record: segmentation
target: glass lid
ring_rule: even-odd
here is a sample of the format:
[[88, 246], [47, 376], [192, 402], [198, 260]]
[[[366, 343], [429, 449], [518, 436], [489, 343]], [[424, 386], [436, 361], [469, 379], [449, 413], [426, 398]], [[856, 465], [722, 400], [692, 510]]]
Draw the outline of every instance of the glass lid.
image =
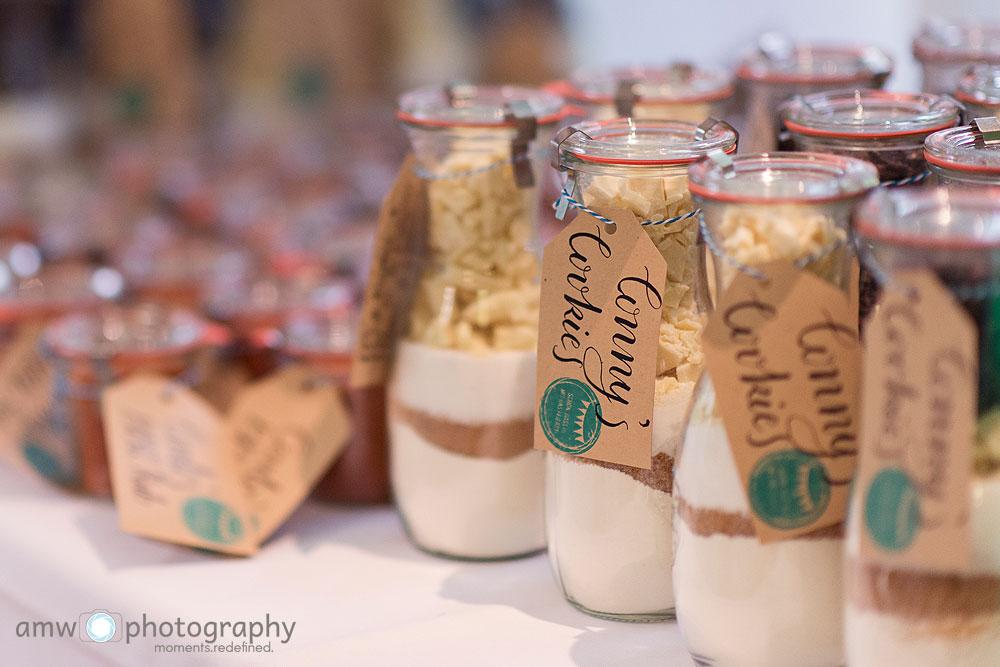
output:
[[972, 125], [953, 128], [934, 133], [925, 140], [924, 147], [925, 159], [930, 163], [937, 166], [961, 171], [1000, 174], [1000, 120], [993, 117], [974, 120]]
[[553, 140], [561, 164], [574, 170], [587, 170], [588, 166], [603, 165], [632, 166], [656, 166], [685, 164], [704, 156], [714, 149], [730, 153], [735, 152], [738, 138], [736, 131], [725, 122], [711, 119], [701, 125], [678, 121], [642, 120], [627, 118], [574, 125], [574, 131], [561, 141]]
[[821, 92], [793, 98], [782, 106], [782, 117], [786, 127], [793, 132], [814, 136], [845, 137], [888, 137], [931, 132], [953, 126], [958, 122], [961, 116], [961, 107], [950, 98], [928, 94], [895, 93], [878, 90], [853, 89], [837, 91]]
[[892, 70], [893, 62], [885, 52], [875, 46], [855, 45], [826, 45], [793, 42], [784, 35], [769, 32], [759, 39], [757, 51], [743, 60], [736, 74], [742, 79], [774, 83], [809, 84], [864, 83], [876, 79], [884, 80]]
[[691, 165], [689, 169], [689, 186], [692, 194], [705, 199], [738, 203], [813, 203], [858, 197], [879, 184], [878, 174], [874, 165], [866, 161], [828, 154], [800, 152], [776, 152], [738, 155], [729, 160], [704, 159]]
[[961, 101], [979, 105], [1000, 107], [1000, 65], [993, 65], [981, 64], [976, 66], [961, 79], [956, 96]]
[[913, 55], [919, 60], [962, 62], [980, 61], [1000, 63], [1000, 23], [985, 24], [981, 21], [956, 21], [932, 20], [925, 23], [920, 33], [913, 39]]
[[856, 228], [864, 238], [876, 241], [932, 249], [1000, 249], [1000, 188], [957, 189], [939, 188], [901, 188], [881, 189], [870, 196], [859, 209], [856, 218]]
[[711, 101], [729, 97], [732, 93], [730, 75], [723, 70], [699, 68], [687, 63], [676, 63], [665, 66], [646, 66], [640, 65], [609, 69], [579, 69], [570, 77], [566, 95], [577, 101], [596, 104], [613, 103], [624, 84], [629, 87], [637, 102], [666, 104]]
[[567, 114], [565, 101], [554, 93], [534, 88], [515, 86], [480, 86], [468, 84], [434, 87], [424, 87], [401, 95], [397, 117], [405, 123], [420, 126], [489, 127], [514, 127], [517, 121], [512, 116], [512, 104], [529, 111], [542, 124], [556, 122]]

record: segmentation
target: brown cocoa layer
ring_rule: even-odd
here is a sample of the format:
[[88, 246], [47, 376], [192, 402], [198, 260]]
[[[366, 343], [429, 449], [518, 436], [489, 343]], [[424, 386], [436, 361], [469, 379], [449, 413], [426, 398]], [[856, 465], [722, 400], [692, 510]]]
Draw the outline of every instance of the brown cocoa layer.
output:
[[573, 456], [565, 454], [557, 454], [567, 459], [570, 459], [582, 464], [592, 465], [620, 472], [645, 485], [655, 490], [667, 493], [672, 493], [674, 458], [662, 453], [658, 453], [652, 457], [652, 464], [650, 469], [646, 469], [614, 463], [590, 459], [580, 456]]
[[531, 418], [498, 422], [490, 422], [475, 424], [462, 423], [431, 415], [404, 405], [396, 401], [392, 401], [390, 410], [393, 417], [407, 424], [426, 441], [444, 450], [465, 456], [503, 460], [510, 459], [532, 449], [534, 424]]
[[[676, 501], [678, 505], [678, 513], [680, 517], [694, 534], [703, 537], [709, 537], [716, 534], [734, 537], [756, 537], [756, 533], [751, 516], [737, 512], [732, 512], [711, 508], [701, 508], [695, 507], [686, 502], [682, 497], [678, 496]], [[818, 529], [809, 533], [797, 536], [793, 539], [817, 539], [842, 538], [844, 534], [844, 523], [840, 523]]]
[[985, 630], [991, 625], [1000, 631], [1000, 577], [993, 575], [966, 575], [922, 572], [889, 568], [880, 565], [851, 560], [848, 580], [848, 596], [854, 606], [895, 616], [910, 622], [933, 621], [932, 627], [922, 628], [944, 636], [972, 636]]

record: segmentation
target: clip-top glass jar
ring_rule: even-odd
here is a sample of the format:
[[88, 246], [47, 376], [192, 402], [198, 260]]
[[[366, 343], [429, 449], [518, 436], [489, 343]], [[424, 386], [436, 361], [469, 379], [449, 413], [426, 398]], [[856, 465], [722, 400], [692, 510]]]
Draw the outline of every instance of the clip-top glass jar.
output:
[[[749, 667], [834, 667], [843, 664], [841, 623], [842, 587], [842, 525], [821, 529], [802, 537], [761, 544], [753, 524], [749, 504], [738, 473], [710, 378], [704, 373], [698, 383], [674, 476], [674, 583], [678, 623], [685, 643], [698, 665]], [[875, 168], [867, 162], [824, 153], [779, 153], [739, 155], [727, 166], [706, 159], [691, 166], [689, 176], [695, 203], [703, 208], [706, 238], [716, 270], [718, 294], [722, 294], [738, 272], [774, 260], [791, 261], [846, 291], [852, 254], [848, 238], [849, 219], [856, 202], [878, 182]]]
[[440, 555], [468, 559], [512, 558], [536, 552], [544, 547], [543, 494], [543, 456], [532, 449], [534, 387], [540, 267], [536, 232], [539, 182], [546, 162], [540, 149], [566, 110], [561, 97], [529, 88], [460, 86], [418, 90], [402, 96], [398, 115], [404, 123], [428, 193], [427, 248], [406, 330], [397, 346], [391, 382], [389, 419], [391, 479], [394, 496], [411, 540], [422, 549]]
[[923, 153], [924, 138], [934, 132], [959, 124], [962, 111], [960, 106], [949, 98], [925, 94], [896, 93], [877, 90], [849, 89], [794, 97], [782, 106], [782, 121], [789, 132], [794, 150], [829, 153], [866, 160], [877, 166], [880, 181], [887, 184], [901, 184], [919, 181], [926, 170]]
[[1000, 118], [990, 117], [973, 119], [972, 125], [953, 128], [935, 133], [926, 139], [924, 146], [924, 157], [931, 171], [936, 174], [939, 184], [951, 186], [1000, 186]]
[[[974, 322], [978, 339], [978, 418], [969, 478], [971, 563], [967, 569], [954, 570], [943, 567], [934, 570], [888, 567], [867, 560], [860, 552], [863, 506], [869, 519], [877, 510], [892, 511], [894, 518], [913, 505], [862, 503], [856, 493], [848, 521], [845, 635], [848, 664], [854, 667], [882, 667], [890, 664], [911, 667], [981, 667], [1000, 664], [1000, 428], [1000, 191], [980, 189], [879, 192], [865, 203], [856, 215], [861, 259], [880, 277], [893, 281], [900, 271], [926, 269], [936, 275]], [[891, 363], [907, 366], [919, 362], [905, 346], [899, 348], [901, 358]], [[912, 411], [901, 398], [896, 407], [904, 417]], [[937, 319], [928, 325], [948, 329], [949, 322]], [[865, 358], [865, 364], [879, 364], [886, 360]]]
[[742, 61], [737, 71], [745, 116], [741, 130], [741, 149], [746, 152], [772, 151], [778, 147], [779, 105], [794, 94], [802, 95], [853, 86], [864, 88], [881, 88], [892, 71], [893, 61], [881, 50], [872, 46], [860, 47], [796, 44], [779, 35], [768, 34], [761, 37], [757, 52]]
[[221, 327], [214, 325], [187, 311], [151, 303], [146, 303], [125, 307], [108, 307], [96, 312], [69, 315], [50, 324], [43, 333], [42, 347], [53, 363], [56, 375], [56, 401], [65, 402], [76, 441], [80, 470], [80, 486], [84, 492], [104, 496], [111, 496], [111, 482], [100, 407], [100, 393], [107, 385], [137, 372], [159, 373], [171, 377], [181, 377], [191, 385], [200, 381], [213, 354], [228, 341], [228, 333]]
[[981, 20], [947, 21], [935, 19], [926, 22], [914, 39], [912, 47], [914, 57], [920, 62], [923, 72], [922, 91], [936, 94], [954, 94], [959, 82], [970, 66], [976, 63], [1000, 64], [1000, 24], [984, 24]]
[[568, 80], [558, 83], [554, 89], [571, 102], [583, 107], [589, 120], [607, 120], [620, 117], [630, 117], [644, 119], [670, 119], [698, 123], [708, 117], [726, 117], [733, 92], [730, 74], [722, 70], [699, 68], [688, 63], [674, 63], [666, 66], [634, 66], [625, 68], [593, 70], [583, 69], [574, 72]]
[[330, 469], [318, 482], [313, 494], [317, 498], [333, 502], [354, 503], [386, 503], [390, 497], [384, 386], [376, 385], [357, 388], [349, 387], [351, 361], [356, 339], [357, 314], [352, 300], [345, 300], [337, 304], [330, 303], [323, 309], [298, 310], [288, 316], [281, 328], [281, 354], [288, 359], [306, 365], [322, 380], [338, 388], [345, 400], [351, 419], [351, 438]]
[[576, 190], [583, 205], [603, 215], [612, 209], [632, 210], [668, 264], [658, 336], [656, 380], [652, 418], [652, 465], [648, 470], [560, 453], [546, 453], [546, 521], [551, 565], [567, 600], [586, 613], [615, 620], [652, 621], [673, 618], [674, 599], [671, 581], [672, 543], [669, 529], [672, 513], [671, 488], [675, 451], [679, 445], [692, 392], [703, 362], [699, 338], [703, 322], [695, 298], [695, 283], [704, 277], [703, 251], [697, 245], [698, 221], [687, 185], [687, 164], [715, 150], [730, 154], [736, 151], [738, 136], [728, 124], [713, 120], [699, 125], [677, 121], [620, 119], [582, 125], [557, 145], [559, 167], [569, 173], [570, 190]]
[[967, 118], [976, 118], [990, 116], [1000, 117], [1000, 64], [994, 65], [975, 65], [961, 80], [955, 97], [967, 106]]

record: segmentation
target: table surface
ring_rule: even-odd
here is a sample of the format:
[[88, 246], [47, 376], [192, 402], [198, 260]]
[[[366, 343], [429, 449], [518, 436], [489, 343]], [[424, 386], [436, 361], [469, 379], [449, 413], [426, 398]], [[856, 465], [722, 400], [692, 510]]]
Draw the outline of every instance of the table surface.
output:
[[[675, 624], [627, 624], [596, 619], [578, 612], [563, 600], [543, 555], [500, 563], [463, 563], [433, 558], [411, 547], [393, 510], [386, 508], [346, 508], [306, 502], [253, 558], [226, 557], [153, 541], [120, 532], [112, 503], [69, 494], [0, 465], [0, 641], [5, 665], [143, 666], [214, 665], [532, 665], [691, 667]], [[73, 622], [97, 608], [119, 613], [126, 622], [174, 623], [179, 618], [187, 632], [197, 623], [277, 620], [297, 624], [288, 643], [272, 637], [270, 653], [156, 653], [156, 644], [181, 646], [199, 639], [149, 638], [98, 644], [67, 637], [17, 637], [17, 629], [38, 621]]]

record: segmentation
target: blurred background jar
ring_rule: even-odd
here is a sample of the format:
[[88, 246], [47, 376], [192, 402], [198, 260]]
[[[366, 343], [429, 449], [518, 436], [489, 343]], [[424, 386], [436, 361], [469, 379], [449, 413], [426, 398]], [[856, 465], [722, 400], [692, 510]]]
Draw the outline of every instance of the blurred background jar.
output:
[[937, 19], [926, 21], [912, 42], [913, 55], [922, 67], [923, 76], [921, 89], [925, 92], [937, 94], [954, 94], [959, 86], [959, 82], [970, 66], [979, 63], [1000, 64], [1000, 23], [991, 24], [970, 18], [954, 21]]
[[130, 306], [108, 307], [89, 313], [72, 314], [51, 323], [43, 332], [42, 345], [55, 370], [55, 400], [65, 405], [79, 460], [79, 478], [81, 490], [92, 495], [110, 496], [112, 489], [100, 407], [100, 392], [110, 384], [138, 372], [158, 373], [181, 381], [190, 386], [197, 386], [204, 378], [209, 364], [228, 339], [228, 332], [189, 311], [158, 303], [143, 303]]
[[[834, 667], [844, 664], [842, 641], [843, 526], [839, 524], [790, 539], [761, 544], [754, 527], [750, 505], [737, 469], [710, 376], [704, 372], [697, 384], [683, 442], [674, 472], [674, 585], [678, 626], [688, 649], [698, 664], [740, 667]], [[702, 160], [689, 168], [690, 190], [704, 217], [703, 235], [712, 255], [718, 294], [723, 294], [739, 271], [750, 271], [770, 261], [788, 260], [847, 292], [853, 253], [849, 240], [849, 220], [856, 203], [879, 182], [873, 164], [823, 153], [778, 153], [737, 155], [731, 163]], [[710, 303], [703, 294], [697, 303]]]
[[994, 65], [980, 64], [973, 67], [960, 81], [955, 97], [966, 106], [968, 119], [990, 116], [1000, 117], [1000, 64]]
[[387, 503], [390, 497], [385, 391], [385, 386], [349, 387], [349, 378], [353, 351], [356, 344], [357, 304], [347, 293], [336, 303], [328, 299], [325, 305], [297, 309], [286, 317], [280, 329], [278, 352], [284, 359], [305, 365], [315, 373], [315, 381], [332, 384], [340, 391], [351, 417], [351, 438], [330, 469], [315, 486], [313, 497], [330, 502], [347, 503]]
[[671, 526], [673, 461], [681, 439], [692, 392], [703, 362], [699, 337], [703, 323], [696, 299], [695, 283], [705, 279], [704, 252], [698, 244], [698, 220], [688, 187], [687, 166], [710, 152], [736, 153], [738, 136], [729, 124], [711, 119], [700, 125], [681, 121], [618, 119], [578, 125], [558, 146], [559, 167], [568, 174], [566, 191], [601, 216], [621, 208], [634, 214], [666, 262], [667, 276], [657, 336], [656, 374], [651, 417], [651, 466], [648, 470], [556, 452], [546, 452], [546, 525], [551, 566], [567, 600], [581, 611], [600, 617], [626, 621], [658, 621], [674, 618], [674, 598], [671, 579], [672, 551]]
[[[870, 521], [886, 520], [886, 525], [898, 525], [898, 516], [914, 505], [861, 502], [862, 496], [856, 493], [848, 521], [845, 639], [848, 666], [857, 667], [881, 667], [885, 665], [976, 667], [1000, 663], [1000, 526], [996, 518], [1000, 515], [1000, 269], [1000, 192], [981, 189], [931, 189], [924, 191], [883, 191], [867, 200], [856, 215], [861, 259], [880, 280], [898, 280], [900, 271], [926, 269], [936, 275], [972, 320], [978, 342], [978, 407], [968, 489], [970, 516], [968, 522], [972, 556], [969, 568], [956, 570], [943, 564], [935, 570], [886, 566], [867, 560], [860, 552], [861, 535]], [[904, 345], [899, 347], [902, 358], [892, 363], [906, 365], [919, 363]], [[937, 318], [932, 325], [949, 329], [953, 323]], [[886, 363], [886, 359], [865, 357], [864, 364]]]
[[865, 160], [875, 165], [882, 183], [888, 185], [901, 185], [922, 180], [927, 168], [924, 160], [923, 142], [930, 134], [960, 124], [962, 116], [962, 108], [950, 98], [935, 95], [898, 93], [877, 90], [849, 89], [794, 97], [781, 106], [781, 118], [794, 150], [835, 154]]
[[583, 109], [588, 120], [606, 120], [625, 117], [645, 119], [668, 119], [698, 123], [709, 117], [728, 118], [733, 91], [730, 73], [720, 69], [704, 69], [688, 63], [677, 62], [664, 66], [636, 66], [613, 69], [579, 69], [567, 79], [551, 85], [552, 90]]
[[928, 137], [924, 146], [925, 160], [940, 184], [954, 187], [959, 186], [987, 187], [1000, 186], [1000, 119], [992, 116], [981, 118], [974, 118], [971, 125], [958, 127], [937, 132]]
[[886, 53], [874, 46], [859, 46], [795, 43], [785, 36], [768, 32], [759, 39], [757, 51], [742, 60], [737, 70], [739, 86], [738, 101], [744, 113], [741, 123], [741, 149], [746, 152], [772, 151], [778, 148], [779, 105], [794, 94], [805, 95], [826, 90], [836, 90], [852, 86], [862, 88], [882, 88], [893, 69], [893, 61]]
[[539, 292], [540, 249], [537, 238], [538, 185], [547, 166], [544, 146], [567, 111], [562, 98], [540, 90], [510, 86], [466, 86], [418, 89], [401, 97], [399, 113], [427, 188], [428, 208], [425, 256], [405, 330], [397, 346], [390, 388], [389, 421], [392, 491], [409, 535], [416, 545], [435, 554], [468, 559], [512, 558], [536, 552], [544, 547], [542, 453], [532, 449], [534, 380]]

